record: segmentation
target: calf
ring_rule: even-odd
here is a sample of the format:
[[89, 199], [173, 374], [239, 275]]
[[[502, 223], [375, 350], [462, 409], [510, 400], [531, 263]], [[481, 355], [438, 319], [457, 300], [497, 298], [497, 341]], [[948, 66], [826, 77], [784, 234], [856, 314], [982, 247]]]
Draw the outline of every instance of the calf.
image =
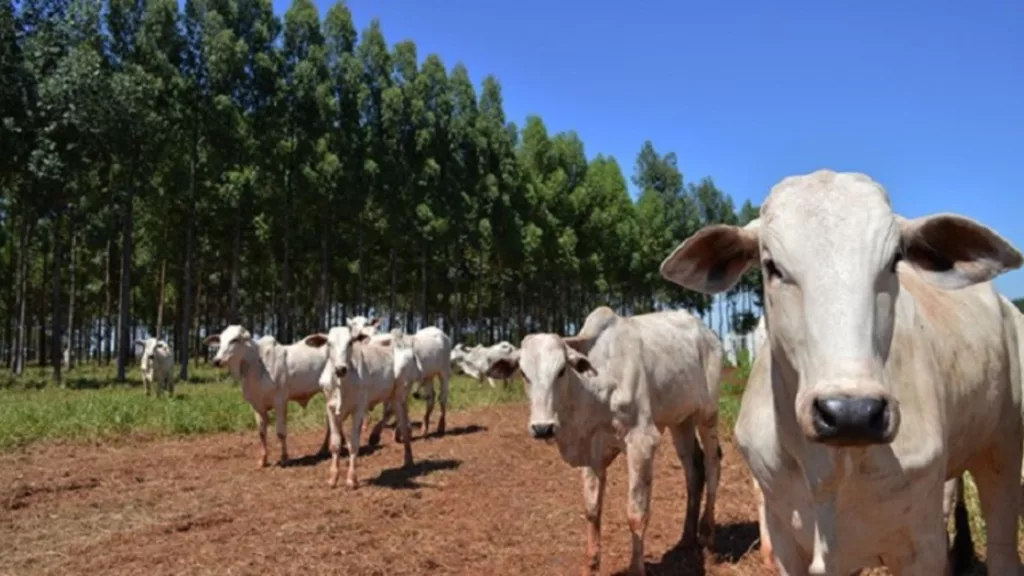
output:
[[905, 576], [944, 574], [948, 566], [943, 505], [945, 482], [969, 470], [977, 483], [987, 526], [989, 574], [1016, 574], [1019, 562], [1016, 546], [1022, 441], [1019, 343], [1010, 308], [1000, 298], [989, 280], [1024, 263], [1019, 251], [991, 229], [962, 216], [944, 214], [908, 220], [893, 213], [886, 189], [864, 174], [823, 171], [787, 178], [773, 188], [755, 220], [745, 226], [710, 225], [683, 241], [661, 265], [661, 275], [675, 284], [710, 295], [731, 289], [750, 266], [762, 267], [768, 349], [756, 356], [735, 427], [736, 440], [764, 495], [766, 522], [773, 554], [783, 574], [845, 575], [862, 568], [883, 565]]
[[[621, 318], [608, 307], [599, 307], [588, 316], [578, 336], [564, 338], [554, 334], [530, 334], [523, 339], [518, 354], [497, 360], [488, 371], [493, 377], [509, 377], [519, 370], [528, 386], [530, 401], [529, 433], [536, 439], [554, 440], [564, 461], [582, 469], [585, 508], [588, 525], [586, 573], [600, 573], [600, 527], [607, 468], [621, 452], [626, 452], [629, 485], [628, 520], [633, 539], [631, 574], [644, 574], [643, 543], [648, 520], [654, 456], [662, 431], [669, 427], [678, 457], [685, 471], [688, 497], [682, 544], [689, 546], [698, 541], [708, 546], [713, 541], [715, 500], [719, 476], [721, 454], [717, 431], [719, 382], [722, 365], [722, 344], [714, 333], [686, 311], [661, 312]], [[697, 528], [705, 473], [707, 477], [707, 504]], [[695, 430], [699, 432], [704, 450], [696, 443]]]
[[173, 365], [174, 361], [170, 346], [163, 340], [151, 337], [150, 338], [137, 340], [135, 344], [142, 347], [143, 351], [140, 360], [140, 368], [147, 396], [151, 394], [151, 389], [155, 384], [156, 394], [159, 398], [165, 390], [172, 396], [174, 392]]
[[[257, 343], [253, 341], [249, 332], [240, 325], [229, 325], [221, 334], [208, 336], [204, 342], [208, 345], [220, 345], [212, 362], [214, 367], [226, 366], [234, 378], [241, 382], [242, 396], [252, 407], [258, 426], [261, 445], [261, 454], [258, 463], [260, 467], [266, 466], [268, 457], [267, 434], [269, 411], [273, 410], [281, 452], [280, 465], [287, 465], [289, 461], [286, 437], [288, 401], [293, 401], [305, 408], [309, 401], [320, 392], [320, 376], [327, 362], [326, 354], [322, 351], [311, 349], [300, 342], [289, 345], [280, 345], [273, 337], [265, 336]], [[325, 436], [319, 454], [326, 454], [330, 423], [325, 423]]]
[[303, 342], [312, 349], [321, 349], [325, 346], [333, 374], [325, 390], [330, 429], [330, 450], [333, 459], [327, 483], [332, 487], [336, 486], [339, 474], [339, 461], [342, 438], [341, 427], [346, 417], [352, 415], [352, 429], [348, 439], [349, 463], [346, 484], [353, 489], [358, 487], [356, 468], [362, 423], [366, 413], [379, 403], [391, 404], [398, 416], [398, 424], [404, 446], [404, 465], [411, 466], [413, 461], [406, 401], [405, 384], [395, 367], [406, 365], [413, 354], [411, 350], [399, 348], [388, 342], [374, 342], [363, 332], [354, 333], [346, 326], [332, 328], [327, 335], [317, 334], [306, 337]]

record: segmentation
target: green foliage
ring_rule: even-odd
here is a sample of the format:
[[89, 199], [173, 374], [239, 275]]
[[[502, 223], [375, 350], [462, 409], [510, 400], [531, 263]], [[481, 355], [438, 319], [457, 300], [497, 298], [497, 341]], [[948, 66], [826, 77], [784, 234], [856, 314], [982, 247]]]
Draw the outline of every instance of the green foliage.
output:
[[1024, 312], [1024, 298], [1019, 298], [1012, 300], [1012, 303], [1022, 312]]
[[591, 309], [604, 303], [628, 314], [669, 307], [690, 307], [722, 331], [758, 310], [761, 280], [753, 273], [711, 307], [713, 299], [677, 288], [660, 277], [659, 264], [684, 237], [711, 222], [745, 223], [758, 214], [749, 201], [740, 208], [709, 178], [686, 180], [675, 155], [644, 141], [630, 171], [639, 196], [631, 197], [620, 159], [589, 153], [576, 132], [549, 133], [542, 119], [532, 115], [517, 125], [505, 116], [503, 88], [494, 75], [474, 80], [464, 65], [421, 54], [412, 40], [389, 44], [377, 19], [359, 33], [343, 1], [321, 14], [311, 0], [295, 0], [280, 18], [269, 0], [104, 0], [0, 0], [0, 185], [3, 193], [0, 223], [0, 357], [12, 364], [24, 352], [27, 364], [51, 362], [53, 341], [104, 364], [116, 356], [122, 381], [128, 379], [134, 338], [159, 329], [177, 352], [183, 378], [190, 356], [203, 352], [201, 336], [237, 322], [286, 342], [342, 322], [345, 316], [372, 313], [388, 319], [385, 328], [440, 325], [458, 342], [516, 341], [532, 330], [572, 332]]

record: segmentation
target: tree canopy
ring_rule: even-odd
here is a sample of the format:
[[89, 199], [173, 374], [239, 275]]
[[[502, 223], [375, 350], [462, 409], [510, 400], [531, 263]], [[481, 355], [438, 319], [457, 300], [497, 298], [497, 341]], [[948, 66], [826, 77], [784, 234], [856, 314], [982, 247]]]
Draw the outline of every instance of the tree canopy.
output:
[[420, 53], [411, 39], [389, 45], [379, 20], [357, 32], [349, 8], [341, 1], [321, 15], [311, 0], [296, 0], [281, 18], [265, 0], [103, 0], [0, 0], [0, 291], [0, 350], [15, 374], [29, 361], [52, 364], [59, 380], [64, 349], [107, 362], [116, 357], [122, 380], [136, 335], [158, 334], [174, 344], [183, 378], [205, 334], [237, 322], [286, 342], [338, 323], [347, 315], [373, 313], [409, 330], [431, 324], [443, 327], [456, 341], [514, 340], [532, 331], [573, 332], [589, 311], [602, 303], [627, 314], [674, 307], [690, 308], [721, 331], [753, 329], [761, 282], [753, 273], [720, 300], [723, 313], [710, 315], [712, 298], [683, 290], [659, 278], [658, 265], [681, 239], [708, 222], [746, 223], [758, 213], [748, 201], [740, 207], [708, 177], [685, 180], [676, 155], [643, 141], [629, 176], [640, 193], [634, 201], [618, 159], [599, 154], [590, 158], [576, 132], [550, 133], [538, 115], [515, 124], [504, 114], [502, 84], [492, 75], [475, 84], [463, 64]]

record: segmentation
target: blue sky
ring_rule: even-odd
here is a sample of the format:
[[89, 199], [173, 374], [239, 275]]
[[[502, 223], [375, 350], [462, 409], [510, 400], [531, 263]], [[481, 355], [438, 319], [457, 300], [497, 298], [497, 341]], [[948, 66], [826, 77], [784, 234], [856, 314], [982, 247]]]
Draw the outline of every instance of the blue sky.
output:
[[[785, 176], [825, 167], [866, 172], [888, 188], [897, 211], [909, 217], [948, 211], [967, 215], [991, 226], [1024, 250], [1024, 186], [1019, 175], [1024, 168], [1024, 2], [1012, 0], [857, 1], [724, 2], [651, 0], [642, 3], [568, 0], [553, 1], [353, 0], [349, 3], [360, 31], [377, 16], [389, 43], [412, 38], [422, 57], [437, 52], [448, 66], [464, 61], [477, 85], [486, 74], [494, 74], [502, 84], [507, 116], [520, 125], [528, 114], [540, 114], [551, 132], [576, 129], [591, 157], [598, 153], [615, 155], [628, 177], [642, 141], [650, 138], [660, 152], [674, 151], [687, 181], [709, 175], [739, 203], [749, 197], [758, 204], [773, 184]], [[1024, 296], [1024, 270], [998, 278], [997, 287], [1011, 297]], [[283, 13], [289, 1], [275, 0], [275, 11]], [[322, 16], [331, 0], [319, 0]]]

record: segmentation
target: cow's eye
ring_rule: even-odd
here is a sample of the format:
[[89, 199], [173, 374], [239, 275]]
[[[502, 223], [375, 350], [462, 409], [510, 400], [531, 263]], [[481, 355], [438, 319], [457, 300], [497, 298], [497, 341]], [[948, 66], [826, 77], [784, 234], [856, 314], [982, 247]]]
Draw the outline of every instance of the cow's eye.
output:
[[766, 259], [763, 263], [763, 268], [769, 279], [782, 279], [782, 274], [778, 267], [772, 259]]
[[561, 370], [560, 370], [558, 374], [558, 378], [560, 378], [564, 376], [566, 371], [566, 366], [563, 366]]

